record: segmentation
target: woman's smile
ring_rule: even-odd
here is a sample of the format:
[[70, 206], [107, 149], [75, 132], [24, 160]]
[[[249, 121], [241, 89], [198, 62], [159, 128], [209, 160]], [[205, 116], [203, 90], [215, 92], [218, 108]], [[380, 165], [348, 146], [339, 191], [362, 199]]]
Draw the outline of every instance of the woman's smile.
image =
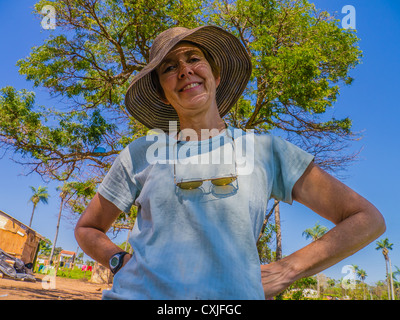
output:
[[180, 92], [189, 91], [193, 91], [195, 89], [199, 89], [199, 87], [203, 84], [200, 82], [193, 82], [191, 83], [186, 85], [180, 90], [179, 90]]

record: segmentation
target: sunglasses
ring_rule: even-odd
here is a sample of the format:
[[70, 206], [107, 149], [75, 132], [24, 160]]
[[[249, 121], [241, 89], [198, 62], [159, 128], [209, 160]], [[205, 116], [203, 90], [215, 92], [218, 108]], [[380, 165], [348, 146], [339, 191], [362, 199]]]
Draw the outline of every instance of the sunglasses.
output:
[[[177, 181], [176, 176], [176, 162], [174, 158], [174, 181], [175, 185], [182, 189], [187, 190], [195, 189], [200, 187], [206, 181], [211, 181], [212, 184], [216, 186], [225, 186], [237, 180], [237, 169], [235, 147], [235, 142], [233, 138], [229, 133], [228, 127], [226, 130], [227, 134], [232, 140], [233, 152], [235, 173], [225, 176], [206, 179], [197, 179], [186, 181]], [[176, 145], [180, 142], [178, 141]], [[175, 149], [175, 144], [174, 147]]]

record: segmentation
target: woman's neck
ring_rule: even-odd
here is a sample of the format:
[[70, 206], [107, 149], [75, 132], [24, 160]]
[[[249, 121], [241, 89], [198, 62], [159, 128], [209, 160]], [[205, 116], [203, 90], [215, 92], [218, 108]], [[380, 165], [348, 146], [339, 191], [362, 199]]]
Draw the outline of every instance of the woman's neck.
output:
[[186, 118], [184, 122], [180, 121], [180, 130], [178, 134], [178, 140], [192, 141], [199, 140], [204, 140], [209, 139], [220, 134], [226, 127], [224, 120], [218, 114], [218, 118], [206, 119], [189, 119], [193, 121], [190, 121]]
[[221, 117], [217, 108], [211, 108], [205, 113], [200, 113], [189, 116], [184, 116], [180, 115], [180, 129], [179, 133], [178, 140], [194, 141], [195, 140], [204, 140], [209, 139], [219, 134], [227, 127], [224, 121]]

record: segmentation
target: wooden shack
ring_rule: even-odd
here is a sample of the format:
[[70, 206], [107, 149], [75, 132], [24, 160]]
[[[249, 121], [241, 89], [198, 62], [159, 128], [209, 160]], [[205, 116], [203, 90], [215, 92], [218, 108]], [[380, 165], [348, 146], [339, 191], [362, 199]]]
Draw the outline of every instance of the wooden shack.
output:
[[11, 216], [0, 210], [0, 248], [8, 254], [13, 255], [13, 256], [22, 260], [26, 263], [34, 263], [39, 249], [39, 241], [46, 239], [34, 230]]

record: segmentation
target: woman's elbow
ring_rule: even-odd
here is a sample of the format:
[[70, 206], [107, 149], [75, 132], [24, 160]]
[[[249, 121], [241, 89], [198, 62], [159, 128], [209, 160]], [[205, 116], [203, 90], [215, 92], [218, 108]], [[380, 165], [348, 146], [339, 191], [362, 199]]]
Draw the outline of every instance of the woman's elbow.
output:
[[372, 241], [376, 239], [382, 235], [386, 230], [386, 225], [385, 220], [383, 216], [380, 211], [373, 206], [366, 212], [368, 213], [369, 221], [370, 228], [371, 240]]
[[363, 201], [363, 205], [360, 206], [353, 214], [349, 215], [342, 221], [347, 220], [351, 223], [353, 230], [358, 230], [354, 232], [356, 232], [358, 236], [360, 241], [365, 245], [372, 242], [383, 234], [386, 230], [386, 225], [385, 220], [383, 216], [379, 210], [373, 205], [367, 201]]
[[74, 234], [75, 238], [79, 245], [81, 243], [82, 237], [84, 234], [83, 229], [80, 225], [78, 221], [74, 229]]
[[386, 225], [385, 220], [382, 214], [377, 210], [376, 211], [377, 227], [376, 225], [378, 236], [377, 234], [377, 238], [383, 234], [386, 230]]

